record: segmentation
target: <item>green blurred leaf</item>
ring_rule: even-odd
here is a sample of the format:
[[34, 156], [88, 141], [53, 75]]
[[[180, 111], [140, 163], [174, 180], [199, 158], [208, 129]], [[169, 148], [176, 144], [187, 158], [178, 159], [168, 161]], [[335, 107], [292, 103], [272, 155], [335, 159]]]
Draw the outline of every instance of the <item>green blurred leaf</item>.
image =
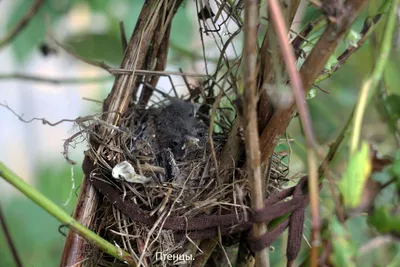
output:
[[400, 80], [399, 69], [400, 65], [399, 58], [399, 53], [395, 50], [391, 52], [391, 57], [387, 64], [385, 68], [384, 74], [385, 86], [388, 93], [389, 94], [395, 94], [399, 95], [400, 93], [400, 87], [397, 85], [400, 84]]
[[186, 44], [190, 44], [194, 34], [192, 24], [193, 20], [190, 19], [187, 12], [187, 9], [180, 7], [182, 8], [179, 8], [172, 22], [171, 34], [170, 41], [179, 46], [185, 45]]
[[84, 58], [89, 59], [100, 61], [105, 61], [118, 66], [121, 62], [123, 54], [119, 35], [114, 33], [107, 33], [105, 34], [88, 34], [72, 36], [69, 36], [66, 41], [67, 45], [73, 49], [78, 55]]
[[373, 214], [368, 218], [368, 223], [372, 225], [381, 233], [389, 233], [400, 234], [400, 214], [395, 214], [390, 211], [394, 208], [391, 206], [383, 206], [375, 209]]
[[[51, 23], [56, 18], [56, 14], [44, 3], [39, 10], [35, 16], [30, 20], [28, 25], [19, 33], [11, 43], [12, 50], [16, 58], [19, 62], [25, 61], [31, 54], [32, 50], [36, 47], [38, 43], [43, 41], [45, 36], [45, 23], [47, 16]], [[14, 10], [12, 10], [7, 23], [7, 30], [12, 29], [17, 24], [32, 5], [32, 1], [19, 1], [15, 6]]]
[[385, 104], [387, 107], [392, 119], [396, 120], [400, 118], [400, 95], [396, 94], [390, 94], [385, 100]]
[[103, 11], [107, 10], [107, 6], [109, 5], [109, 1], [105, 1], [91, 0], [86, 0], [85, 2], [88, 4], [93, 11], [100, 11], [105, 12]]
[[[5, 214], [8, 226], [22, 261], [27, 266], [33, 266], [50, 267], [57, 266], [61, 256], [64, 240], [58, 230], [60, 223], [54, 218], [34, 203], [22, 196], [11, 200], [5, 208]], [[15, 266], [8, 247], [3, 249], [4, 240], [0, 235], [0, 266]]]
[[336, 64], [338, 61], [337, 62], [337, 57], [334, 53], [329, 59], [325, 66], [325, 67], [327, 70], [331, 70], [332, 66]]
[[358, 32], [353, 29], [350, 29], [346, 34], [344, 40], [348, 47], [349, 46], [357, 47], [358, 42], [361, 38], [361, 36]]
[[311, 99], [315, 98], [317, 90], [314, 86], [313, 88], [312, 88], [307, 92], [306, 97], [307, 101], [309, 99]]
[[357, 206], [360, 202], [364, 188], [365, 183], [369, 176], [371, 172], [371, 164], [369, 156], [369, 147], [367, 143], [363, 142], [360, 150], [355, 153], [350, 159], [347, 167], [342, 178], [339, 182], [339, 188], [341, 193], [343, 197], [344, 204], [346, 207], [353, 208]]
[[336, 217], [331, 221], [330, 226], [331, 230], [333, 239], [332, 243], [333, 247], [333, 256], [332, 261], [333, 259], [334, 266], [345, 266], [349, 267], [356, 266], [354, 260], [357, 249], [355, 245], [353, 244], [352, 240], [346, 230], [339, 222]]
[[[61, 223], [37, 205], [24, 196], [19, 195], [4, 204], [4, 212], [9, 228], [17, 249], [25, 266], [32, 266], [49, 267], [58, 266], [60, 259], [65, 239], [59, 232], [58, 228]], [[68, 212], [72, 212], [76, 203], [78, 190], [83, 176], [82, 169], [78, 166], [74, 166], [74, 181], [75, 187], [72, 192], [71, 199], [66, 207], [61, 205], [69, 198], [72, 189], [71, 172], [71, 167], [64, 163], [60, 165], [48, 163], [40, 166], [35, 176], [38, 178], [37, 189], [56, 204], [63, 208]], [[3, 246], [4, 238], [0, 229], [0, 266], [14, 266], [12, 258], [9, 249]], [[68, 232], [63, 227], [62, 232]]]
[[397, 187], [400, 188], [400, 150], [397, 150], [395, 154], [393, 163], [390, 168], [389, 170], [391, 174], [395, 177], [396, 181]]

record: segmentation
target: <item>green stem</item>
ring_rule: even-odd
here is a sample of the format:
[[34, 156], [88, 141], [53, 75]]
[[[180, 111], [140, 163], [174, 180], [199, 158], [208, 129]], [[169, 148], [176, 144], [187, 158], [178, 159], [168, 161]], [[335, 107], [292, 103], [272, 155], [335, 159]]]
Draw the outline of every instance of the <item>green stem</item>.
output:
[[393, 38], [395, 24], [396, 22], [396, 8], [400, 0], [393, 0], [391, 6], [390, 12], [387, 21], [384, 34], [380, 52], [374, 69], [371, 76], [366, 80], [364, 82], [361, 88], [359, 98], [357, 105], [355, 114], [355, 118], [352, 137], [350, 145], [350, 155], [353, 155], [357, 149], [359, 144], [360, 135], [362, 122], [366, 107], [369, 102], [376, 91], [377, 84], [378, 84], [382, 77], [383, 72], [389, 56], [391, 48], [391, 42]]
[[18, 176], [5, 166], [4, 162], [0, 162], [0, 176], [2, 177], [21, 192], [62, 223], [68, 226], [72, 230], [76, 232], [90, 243], [99, 247], [102, 251], [124, 262], [126, 262], [133, 266], [137, 266], [130, 254], [120, 248], [116, 247], [87, 228], [74, 219], [63, 210], [37, 190], [29, 185]]

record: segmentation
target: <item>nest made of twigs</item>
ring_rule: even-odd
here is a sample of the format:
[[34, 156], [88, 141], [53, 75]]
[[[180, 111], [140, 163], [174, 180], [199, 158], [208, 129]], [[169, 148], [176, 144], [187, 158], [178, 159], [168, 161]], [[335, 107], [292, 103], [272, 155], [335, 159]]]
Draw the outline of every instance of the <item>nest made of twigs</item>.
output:
[[[190, 254], [192, 250], [198, 245], [198, 241], [192, 239], [189, 234], [181, 231], [178, 235], [176, 231], [163, 229], [164, 222], [171, 217], [182, 217], [186, 220], [196, 220], [196, 218], [218, 214], [247, 214], [250, 205], [248, 198], [248, 187], [245, 172], [238, 168], [227, 170], [218, 170], [213, 154], [218, 158], [225, 142], [227, 133], [213, 134], [213, 147], [209, 141], [208, 126], [198, 118], [198, 125], [201, 129], [202, 134], [198, 144], [187, 151], [183, 157], [177, 158], [172, 157], [174, 172], [171, 178], [170, 161], [168, 166], [160, 157], [160, 150], [157, 145], [157, 135], [152, 125], [152, 116], [158, 109], [147, 109], [133, 106], [120, 120], [118, 129], [110, 130], [108, 136], [103, 143], [87, 152], [93, 162], [97, 162], [96, 167], [90, 173], [90, 179], [104, 182], [115, 190], [124, 203], [134, 203], [146, 216], [159, 218], [152, 225], [132, 220], [123, 210], [110, 203], [109, 196], [104, 198], [100, 209], [96, 215], [96, 225], [103, 236], [130, 253], [139, 261], [144, 262], [148, 261], [161, 266], [177, 264], [177, 259], [171, 260], [160, 258], [160, 253], [174, 255]], [[150, 178], [150, 182], [145, 184], [137, 184], [114, 179], [111, 175], [111, 168], [121, 161], [128, 161], [140, 175]], [[282, 176], [287, 175], [287, 168], [281, 161], [274, 159], [271, 165], [273, 170], [269, 172], [271, 180], [281, 181]], [[106, 257], [99, 257], [92, 250], [91, 258], [96, 266], [108, 266], [117, 264]], [[219, 176], [222, 172], [230, 180], [225, 183], [220, 183]], [[234, 237], [230, 244], [238, 242], [238, 237]]]

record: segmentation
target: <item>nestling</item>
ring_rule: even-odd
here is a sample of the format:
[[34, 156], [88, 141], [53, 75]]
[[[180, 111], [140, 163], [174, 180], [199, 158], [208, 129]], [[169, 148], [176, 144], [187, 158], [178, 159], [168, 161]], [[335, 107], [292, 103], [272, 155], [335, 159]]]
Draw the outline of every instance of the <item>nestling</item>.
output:
[[197, 140], [196, 120], [195, 115], [200, 105], [177, 99], [172, 99], [170, 104], [164, 107], [156, 117], [157, 135], [160, 149], [166, 149], [170, 148], [174, 155], [179, 157], [183, 155], [188, 144], [188, 140]]

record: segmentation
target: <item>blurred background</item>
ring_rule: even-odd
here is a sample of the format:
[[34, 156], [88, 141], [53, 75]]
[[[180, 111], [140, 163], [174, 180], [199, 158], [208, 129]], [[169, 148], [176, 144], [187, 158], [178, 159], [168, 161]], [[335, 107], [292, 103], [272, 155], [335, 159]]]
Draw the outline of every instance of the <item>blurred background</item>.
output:
[[[103, 70], [84, 63], [54, 44], [49, 36], [53, 35], [57, 40], [80, 56], [105, 62], [110, 65], [118, 67], [123, 57], [119, 26], [120, 21], [124, 22], [127, 38], [131, 34], [144, 1], [118, 0], [103, 1], [89, 0], [46, 0], [29, 24], [12, 42], [0, 49], [0, 101], [25, 119], [44, 118], [53, 123], [63, 119], [70, 119], [101, 112], [102, 104], [95, 101], [102, 101], [111, 89], [113, 78]], [[79, 130], [71, 123], [66, 122], [53, 127], [37, 121], [25, 123], [9, 110], [0, 106], [0, 160], [20, 176], [68, 212], [72, 214], [82, 177], [81, 164], [86, 144], [84, 139], [71, 150], [70, 158], [78, 163], [71, 167], [62, 156], [64, 140]], [[26, 266], [58, 266], [65, 238], [59, 231], [59, 222], [0, 179], [0, 201], [17, 248]], [[373, 47], [369, 41], [331, 78], [320, 85], [328, 94], [316, 89], [316, 97], [309, 101], [315, 132], [320, 143], [325, 146], [334, 141], [347, 119], [358, 96], [358, 89], [363, 79], [371, 70], [375, 56]], [[181, 68], [186, 72], [205, 73], [195, 2], [186, 1], [173, 20], [173, 24], [167, 70], [176, 71]], [[393, 154], [396, 148], [395, 141], [375, 107], [368, 108], [362, 134], [383, 155]], [[0, 36], [4, 36], [20, 19], [31, 6], [32, 0], [5, 0], [0, 2]], [[287, 134], [293, 139], [290, 177], [305, 171], [304, 161], [305, 157], [304, 142], [298, 119], [293, 119]], [[385, 74], [389, 90], [397, 91], [400, 84], [398, 38], [393, 43], [394, 49]], [[367, 222], [361, 217], [348, 221], [350, 229], [355, 229], [353, 238], [360, 244], [368, 240]], [[275, 243], [275, 251], [271, 253], [271, 266], [285, 266], [285, 236]], [[220, 53], [214, 47], [214, 40], [211, 36], [203, 35], [210, 69]], [[0, 266], [14, 266], [9, 250], [0, 230]], [[302, 18], [309, 19], [315, 16], [315, 10], [305, 8], [295, 21], [293, 29], [298, 32], [302, 27]], [[381, 257], [383, 263], [388, 253], [393, 257], [397, 252], [378, 252], [363, 256], [361, 261], [370, 267], [373, 258]], [[376, 12], [378, 3], [371, 3], [364, 14], [354, 25], [355, 31], [359, 31], [367, 15]], [[328, 193], [322, 193], [321, 198], [324, 204], [323, 215], [329, 216], [333, 205]], [[157, 87], [167, 92], [172, 88], [167, 78], [161, 78]], [[186, 90], [182, 78], [174, 78], [175, 85], [182, 93]], [[335, 168], [340, 174], [347, 162], [338, 159]], [[43, 78], [47, 81], [35, 81], [26, 77], [15, 77], [22, 74]], [[336, 56], [344, 50], [346, 43], [342, 42]], [[228, 38], [227, 29], [222, 29], [222, 37]], [[309, 238], [308, 221], [304, 235]], [[237, 52], [242, 48], [241, 44], [237, 43]], [[197, 84], [195, 79], [190, 79], [191, 83]], [[67, 229], [61, 228], [60, 232], [65, 233]], [[284, 145], [283, 150], [290, 149]]]

